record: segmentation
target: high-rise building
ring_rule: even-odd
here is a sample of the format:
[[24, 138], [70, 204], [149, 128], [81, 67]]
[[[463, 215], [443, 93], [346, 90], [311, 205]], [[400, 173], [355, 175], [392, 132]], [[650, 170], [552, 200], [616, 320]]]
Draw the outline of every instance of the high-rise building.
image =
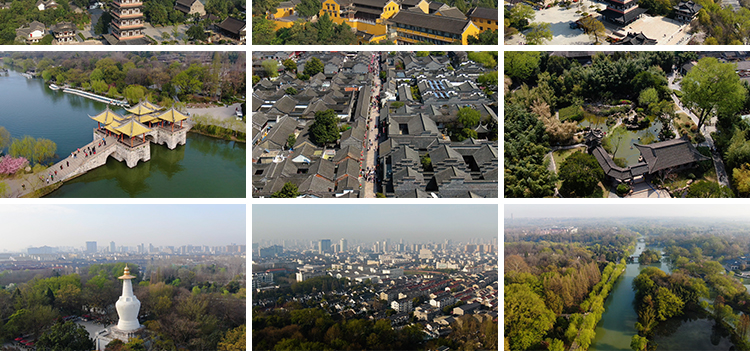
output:
[[477, 245], [473, 244], [467, 244], [465, 247], [465, 252], [468, 253], [473, 253], [477, 251]]
[[327, 252], [330, 252], [331, 248], [331, 240], [329, 239], [320, 239], [318, 243], [318, 251], [321, 255]]
[[342, 238], [339, 243], [340, 247], [340, 251], [343, 252], [347, 251], [348, 247], [348, 243], [346, 239]]
[[110, 33], [119, 41], [127, 41], [140, 39], [144, 38], [143, 28], [145, 29], [143, 15], [143, 4], [142, 0], [113, 0], [111, 4], [112, 8], [111, 12], [112, 18], [110, 25]]
[[373, 252], [375, 253], [379, 253], [380, 251], [380, 242], [378, 241], [376, 241], [373, 246]]
[[115, 253], [116, 251], [116, 246], [114, 241], [111, 241], [110, 244], [110, 253]]
[[86, 244], [86, 252], [92, 254], [97, 252], [97, 242], [95, 241], [87, 241]]
[[143, 243], [137, 246], [137, 253], [140, 254], [145, 254], [145, 247]]
[[384, 242], [383, 240], [382, 247], [382, 252], [387, 253], [388, 251], [388, 242], [386, 239]]

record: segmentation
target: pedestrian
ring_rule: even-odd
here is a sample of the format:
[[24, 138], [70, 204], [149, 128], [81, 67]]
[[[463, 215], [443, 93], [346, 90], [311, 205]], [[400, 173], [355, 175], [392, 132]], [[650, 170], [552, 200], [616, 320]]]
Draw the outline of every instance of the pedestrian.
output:
[[54, 171], [54, 174], [57, 175], [57, 171]]
[[47, 184], [49, 184], [49, 178], [47, 178], [46, 181]]
[[25, 184], [22, 184], [22, 189], [25, 190]]
[[69, 167], [69, 161], [66, 161], [66, 166]]
[[61, 163], [60, 168], [60, 170], [63, 170], [63, 166]]

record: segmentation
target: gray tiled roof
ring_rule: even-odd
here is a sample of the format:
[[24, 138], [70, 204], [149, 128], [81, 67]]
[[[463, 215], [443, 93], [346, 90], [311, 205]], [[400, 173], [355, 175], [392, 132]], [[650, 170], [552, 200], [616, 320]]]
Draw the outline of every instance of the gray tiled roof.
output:
[[635, 147], [639, 149], [643, 158], [649, 167], [649, 173], [653, 173], [662, 170], [686, 164], [711, 159], [703, 155], [688, 141], [686, 137], [679, 138], [668, 141], [655, 143], [647, 145], [634, 144]]

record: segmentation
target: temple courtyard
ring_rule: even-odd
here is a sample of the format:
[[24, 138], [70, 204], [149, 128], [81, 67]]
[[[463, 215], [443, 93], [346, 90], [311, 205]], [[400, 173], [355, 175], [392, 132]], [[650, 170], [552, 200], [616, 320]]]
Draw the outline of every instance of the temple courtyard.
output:
[[[553, 40], [543, 43], [549, 45], [590, 45], [594, 43], [586, 33], [580, 28], [570, 28], [570, 24], [581, 18], [581, 13], [586, 12], [593, 14], [600, 21], [604, 24], [607, 36], [620, 38], [629, 33], [637, 34], [642, 33], [650, 39], [656, 40], [658, 45], [666, 45], [687, 44], [692, 35], [687, 33], [689, 26], [680, 22], [660, 16], [652, 16], [645, 14], [637, 20], [624, 27], [605, 20], [595, 12], [597, 8], [602, 10], [606, 8], [606, 3], [586, 0], [582, 0], [580, 5], [573, 5], [567, 9], [559, 6], [554, 6], [536, 11], [536, 15], [533, 22], [549, 23], [553, 34]], [[518, 34], [504, 41], [506, 45], [515, 45], [526, 44], [522, 35]], [[609, 44], [607, 41], [601, 44]]]

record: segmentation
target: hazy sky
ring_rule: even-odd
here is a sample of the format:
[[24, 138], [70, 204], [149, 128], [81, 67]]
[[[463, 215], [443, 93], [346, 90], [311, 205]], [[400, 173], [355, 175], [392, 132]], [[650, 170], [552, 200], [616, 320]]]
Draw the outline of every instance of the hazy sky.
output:
[[570, 205], [562, 204], [528, 205], [504, 205], [504, 218], [510, 218], [512, 213], [514, 218], [604, 218], [627, 217], [663, 217], [714, 218], [750, 218], [750, 205], [733, 203], [729, 204], [724, 200], [708, 201], [704, 199], [698, 204], [694, 203], [688, 204], [666, 204], [662, 203], [638, 204], [574, 204]]
[[114, 241], [117, 245], [134, 246], [141, 243], [151, 243], [157, 246], [169, 245], [178, 246], [190, 244], [215, 246], [234, 244], [246, 244], [246, 206], [241, 204], [227, 205], [204, 204], [198, 205], [190, 205], [150, 204], [146, 205], [126, 204], [78, 205], [38, 205], [0, 205], [0, 217], [1, 225], [0, 250], [15, 251], [24, 250], [31, 246], [63, 246], [84, 247], [86, 241], [96, 241], [99, 246], [109, 246], [110, 241]]
[[364, 205], [360, 204], [318, 204], [306, 205], [253, 205], [252, 210], [252, 237], [254, 242], [276, 239], [297, 239], [308, 240], [348, 238], [365, 241], [386, 239], [425, 242], [430, 240], [441, 241], [448, 239], [463, 241], [473, 238], [483, 238], [487, 240], [498, 237], [498, 205], [449, 205], [401, 204], [397, 205], [375, 204]]

